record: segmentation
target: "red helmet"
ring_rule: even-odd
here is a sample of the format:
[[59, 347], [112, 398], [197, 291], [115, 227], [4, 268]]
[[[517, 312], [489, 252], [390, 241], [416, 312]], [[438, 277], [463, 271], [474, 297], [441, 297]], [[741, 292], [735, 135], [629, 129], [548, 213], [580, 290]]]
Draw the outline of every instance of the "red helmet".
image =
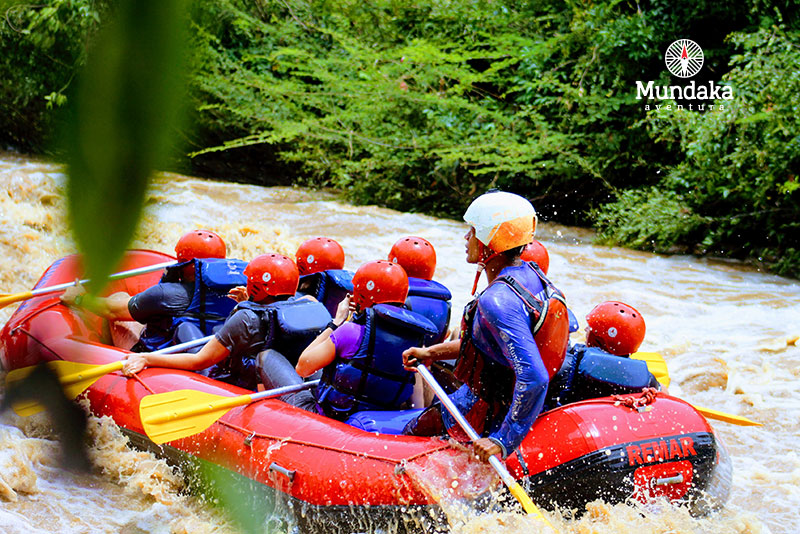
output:
[[436, 265], [436, 254], [434, 248], [425, 238], [410, 236], [398, 240], [393, 246], [388, 256], [388, 260], [401, 266], [405, 270], [408, 277], [420, 278], [427, 280], [432, 280]]
[[384, 260], [377, 260], [366, 263], [359, 268], [354, 275], [352, 281], [354, 288], [354, 302], [361, 310], [380, 303], [403, 303], [407, 296], [409, 284], [407, 275], [403, 268], [394, 263]]
[[297, 290], [299, 279], [299, 273], [297, 267], [291, 259], [283, 255], [272, 253], [268, 253], [257, 257], [250, 261], [244, 270], [244, 274], [247, 278], [247, 290], [249, 295], [255, 302], [259, 302], [270, 296], [294, 295]]
[[345, 257], [344, 250], [338, 242], [332, 239], [323, 237], [316, 237], [307, 240], [300, 245], [295, 254], [298, 268], [301, 275], [307, 275], [331, 269], [344, 269]]
[[646, 329], [644, 320], [640, 313], [631, 306], [617, 301], [607, 301], [596, 306], [586, 317], [588, 324], [586, 345], [597, 346], [615, 355], [622, 356], [634, 353], [640, 346], [644, 338]]
[[549, 255], [544, 245], [535, 238], [533, 241], [525, 246], [520, 257], [525, 261], [532, 261], [536, 263], [545, 274], [547, 274], [549, 267]]
[[185, 262], [197, 258], [226, 258], [226, 245], [219, 235], [211, 231], [198, 229], [189, 232], [183, 235], [178, 241], [175, 247], [175, 251], [178, 262]]

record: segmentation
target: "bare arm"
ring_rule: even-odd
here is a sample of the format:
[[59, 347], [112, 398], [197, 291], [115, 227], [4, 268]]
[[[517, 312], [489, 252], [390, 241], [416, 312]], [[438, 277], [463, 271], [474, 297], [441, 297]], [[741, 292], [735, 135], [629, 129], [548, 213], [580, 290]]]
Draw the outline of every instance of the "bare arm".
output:
[[[335, 359], [335, 346], [330, 337], [332, 330], [330, 327], [326, 327], [309, 345], [300, 355], [296, 368], [297, 373], [302, 377], [306, 377], [329, 364]], [[350, 295], [347, 295], [338, 305], [336, 314], [332, 322], [339, 327], [344, 323], [352, 310], [353, 306]]]
[[454, 359], [458, 357], [461, 343], [460, 339], [456, 340], [448, 341], [427, 347], [412, 347], [403, 352], [403, 361], [404, 365], [407, 369], [412, 370], [419, 363], [427, 365], [429, 362], [443, 360]]
[[82, 308], [95, 314], [110, 320], [121, 321], [132, 321], [134, 320], [130, 314], [128, 306], [131, 296], [124, 292], [118, 292], [106, 297], [97, 297], [86, 294], [85, 290], [80, 286], [75, 286], [67, 289], [60, 298], [61, 302], [72, 307]]
[[229, 350], [222, 345], [217, 339], [213, 338], [196, 353], [159, 354], [155, 353], [132, 353], [128, 355], [123, 366], [123, 374], [130, 376], [140, 371], [146, 367], [163, 367], [188, 370], [192, 371], [206, 368], [223, 360], [229, 355]]
[[299, 358], [296, 368], [297, 373], [303, 377], [307, 377], [334, 361], [336, 352], [335, 346], [333, 342], [330, 338], [330, 333], [328, 330], [328, 337], [320, 342], [315, 344], [309, 345], [302, 353]]

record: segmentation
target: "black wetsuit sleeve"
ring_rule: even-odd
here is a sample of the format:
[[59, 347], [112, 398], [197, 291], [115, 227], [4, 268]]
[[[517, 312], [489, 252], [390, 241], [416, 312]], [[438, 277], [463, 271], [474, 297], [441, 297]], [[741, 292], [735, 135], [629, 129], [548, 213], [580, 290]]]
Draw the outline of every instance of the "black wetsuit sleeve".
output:
[[160, 283], [132, 297], [127, 304], [131, 316], [137, 321], [144, 324], [175, 316], [186, 310], [191, 301], [193, 290], [191, 284], [171, 283]]

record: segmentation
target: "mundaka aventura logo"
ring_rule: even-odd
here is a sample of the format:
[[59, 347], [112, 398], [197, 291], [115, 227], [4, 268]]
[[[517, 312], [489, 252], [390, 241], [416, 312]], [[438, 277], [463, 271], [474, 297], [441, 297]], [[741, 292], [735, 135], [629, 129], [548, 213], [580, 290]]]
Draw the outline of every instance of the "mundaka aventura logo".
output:
[[674, 41], [667, 49], [665, 55], [665, 63], [669, 71], [674, 75], [681, 78], [690, 78], [696, 75], [702, 67], [704, 62], [704, 57], [702, 49], [698, 44], [691, 40], [685, 39]]
[[[698, 84], [692, 79], [687, 85], [656, 86], [654, 81], [643, 82], [636, 81], [637, 99], [691, 101], [686, 104], [680, 103], [663, 105], [659, 103], [646, 103], [644, 108], [647, 112], [652, 109], [659, 110], [683, 110], [686, 106], [690, 110], [703, 111], [724, 110], [724, 103], [713, 103], [720, 100], [733, 100], [732, 87], [725, 85], [718, 85], [712, 80], [706, 85]], [[704, 55], [701, 47], [694, 41], [687, 39], [679, 39], [670, 44], [667, 48], [664, 57], [665, 64], [669, 72], [676, 77], [684, 79], [691, 78], [699, 73], [704, 64]], [[691, 102], [692, 100], [711, 101], [699, 103]]]

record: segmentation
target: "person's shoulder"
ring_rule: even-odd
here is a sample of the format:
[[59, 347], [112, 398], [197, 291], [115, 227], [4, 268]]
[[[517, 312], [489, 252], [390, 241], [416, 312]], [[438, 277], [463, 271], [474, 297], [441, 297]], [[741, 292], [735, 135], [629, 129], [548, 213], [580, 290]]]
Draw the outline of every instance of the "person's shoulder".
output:
[[260, 331], [261, 323], [261, 319], [257, 313], [252, 310], [244, 308], [239, 308], [226, 320], [219, 332], [232, 333], [236, 335], [252, 335]]
[[335, 345], [342, 343], [355, 343], [361, 338], [365, 330], [363, 325], [351, 321], [347, 321], [339, 326], [330, 336]]
[[514, 312], [524, 308], [524, 304], [508, 285], [502, 282], [497, 282], [490, 285], [480, 296], [478, 300], [478, 307], [481, 313], [488, 319], [500, 318], [506, 315], [510, 312]]
[[230, 317], [228, 321], [242, 322], [246, 323], [250, 323], [260, 321], [260, 315], [254, 310], [247, 308], [242, 307], [238, 307]]
[[177, 282], [160, 282], [144, 290], [131, 298], [137, 298], [137, 297], [145, 299], [167, 295], [184, 295], [192, 293], [193, 289], [190, 285]]
[[360, 333], [365, 329], [364, 325], [359, 324], [352, 321], [346, 321], [336, 330], [337, 332], [350, 333]]

